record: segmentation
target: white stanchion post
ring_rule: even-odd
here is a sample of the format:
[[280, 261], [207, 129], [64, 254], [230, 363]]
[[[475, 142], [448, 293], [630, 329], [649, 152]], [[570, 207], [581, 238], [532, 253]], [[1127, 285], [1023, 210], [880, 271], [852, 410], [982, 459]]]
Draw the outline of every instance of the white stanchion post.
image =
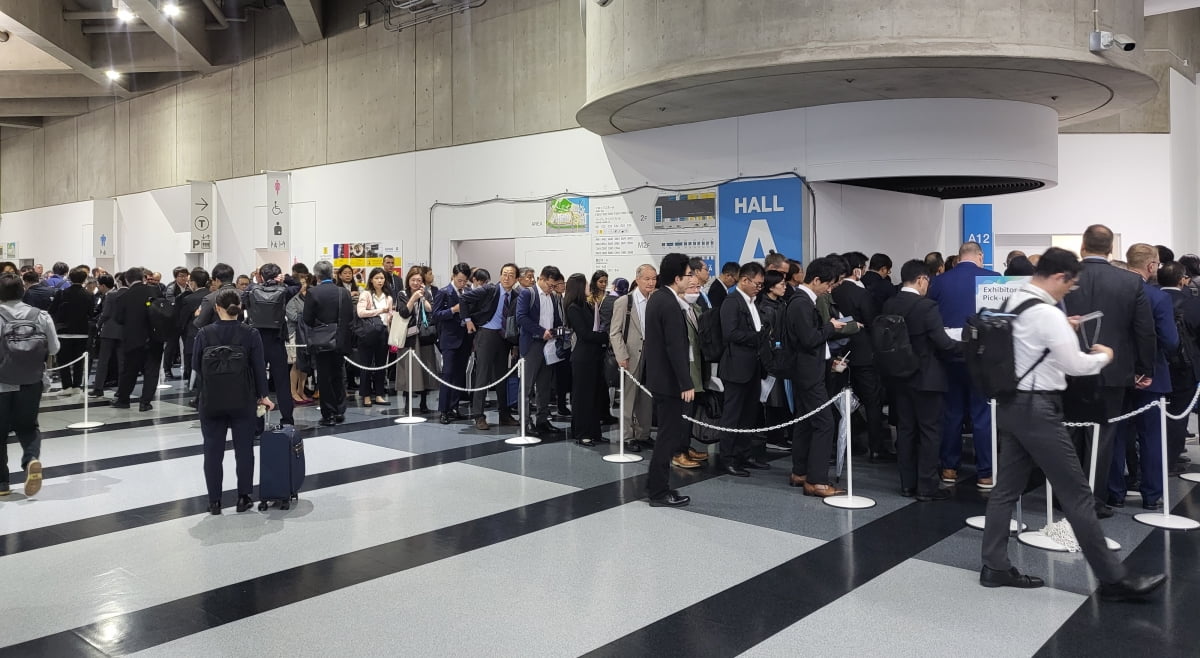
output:
[[426, 418], [414, 415], [413, 410], [414, 402], [413, 379], [413, 370], [414, 368], [413, 359], [416, 358], [414, 349], [409, 349], [406, 355], [408, 362], [407, 368], [408, 382], [408, 415], [404, 417], [398, 418], [393, 422], [396, 424], [417, 424], [426, 422]]
[[[990, 434], [992, 462], [992, 472], [993, 488], [998, 482], [998, 437], [997, 414], [997, 401], [989, 398], [989, 409], [991, 421], [991, 429]], [[969, 517], [966, 521], [966, 525], [977, 530], [983, 530], [986, 525], [986, 515]], [[1018, 533], [1026, 530], [1027, 526], [1018, 520], [1010, 518], [1010, 533]]]
[[[1039, 530], [1031, 532], [1023, 532], [1018, 535], [1018, 541], [1032, 547], [1055, 552], [1067, 552], [1069, 548]], [[1046, 486], [1046, 525], [1053, 523], [1053, 493], [1051, 483], [1047, 479]]]
[[1193, 530], [1200, 527], [1200, 523], [1190, 518], [1170, 514], [1169, 493], [1167, 442], [1167, 403], [1165, 397], [1159, 397], [1161, 453], [1162, 459], [1161, 467], [1162, 483], [1162, 509], [1161, 513], [1148, 512], [1135, 515], [1135, 520], [1146, 525], [1171, 530]]
[[619, 411], [618, 436], [619, 452], [616, 454], [611, 454], [603, 456], [603, 460], [614, 463], [632, 463], [642, 461], [643, 456], [635, 454], [629, 454], [625, 453], [624, 431], [625, 405], [624, 397], [626, 370], [619, 368]]
[[[66, 427], [70, 429], [80, 429], [87, 430], [103, 426], [105, 423], [101, 421], [89, 421], [89, 392], [85, 389], [83, 399], [83, 412], [84, 416], [83, 421], [70, 424]], [[89, 374], [89, 356], [86, 350], [83, 356], [84, 372], [84, 377], [83, 382], [86, 388], [87, 379]]]
[[844, 389], [841, 395], [842, 415], [840, 432], [845, 436], [846, 454], [847, 491], [846, 495], [838, 495], [827, 497], [822, 499], [825, 504], [843, 509], [865, 509], [875, 506], [876, 502], [871, 498], [855, 495], [853, 489], [852, 441], [850, 435], [850, 423], [851, 403], [849, 389]]
[[524, 357], [518, 363], [518, 369], [520, 388], [520, 396], [519, 400], [520, 410], [520, 434], [505, 440], [505, 443], [511, 445], [535, 445], [541, 442], [541, 438], [525, 435], [528, 426], [527, 419], [527, 408], [528, 404], [526, 388], [525, 363]]

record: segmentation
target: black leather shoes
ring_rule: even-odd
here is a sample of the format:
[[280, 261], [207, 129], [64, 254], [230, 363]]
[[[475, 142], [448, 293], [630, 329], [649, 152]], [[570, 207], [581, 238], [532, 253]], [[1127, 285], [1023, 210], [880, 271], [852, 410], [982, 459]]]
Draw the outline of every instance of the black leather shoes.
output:
[[916, 488], [904, 488], [902, 487], [900, 491], [900, 496], [908, 498], [914, 498], [916, 495]]
[[241, 513], [248, 510], [253, 506], [253, 502], [249, 496], [239, 496], [237, 503], [236, 508], [237, 513]]
[[110, 406], [115, 409], [129, 409], [131, 405], [128, 401], [118, 401], [113, 402]]
[[725, 462], [721, 467], [720, 472], [737, 477], [749, 477], [749, 472], [736, 463], [730, 462]]
[[642, 452], [642, 448], [640, 444], [636, 441], [624, 441], [625, 447], [625, 451], [630, 452], [637, 453]]
[[147, 412], [153, 410], [153, 406], [152, 403], [146, 402], [141, 402], [139, 405], [139, 412]]
[[741, 465], [745, 468], [760, 470], [769, 470], [770, 466], [768, 463], [754, 458], [743, 461]]
[[871, 452], [868, 459], [869, 463], [893, 463], [897, 462], [897, 457], [896, 453], [888, 451], [883, 452]]
[[993, 588], [1002, 587], [1010, 587], [1026, 589], [1037, 588], [1044, 586], [1044, 581], [1040, 578], [1022, 574], [1013, 566], [1007, 571], [995, 570], [983, 565], [980, 575], [980, 584], [985, 587]]
[[945, 489], [939, 489], [934, 492], [927, 494], [916, 493], [915, 498], [918, 502], [930, 502], [943, 501], [949, 499], [951, 496], [950, 491]]
[[1162, 500], [1160, 499], [1156, 501], [1143, 502], [1142, 509], [1154, 511], [1162, 509]]
[[558, 427], [551, 424], [548, 421], [537, 424], [534, 429], [538, 432], [538, 437], [547, 438], [547, 435], [552, 436], [561, 436], [566, 432]]
[[1164, 573], [1144, 576], [1129, 576], [1115, 583], [1107, 584], [1102, 584], [1099, 591], [1102, 599], [1108, 601], [1123, 601], [1141, 599], [1158, 589], [1168, 579]]
[[652, 498], [648, 501], [651, 507], [680, 507], [688, 505], [690, 501], [690, 497], [681, 495], [676, 490], [671, 490], [664, 496], [657, 498]]
[[1098, 519], [1104, 519], [1111, 518], [1114, 514], [1113, 509], [1107, 505], [1100, 505], [1095, 508], [1096, 514]]
[[222, 513], [221, 502], [212, 502], [209, 506], [208, 510], [211, 515], [221, 515]]
[[452, 416], [448, 414], [441, 414], [439, 420], [440, 424], [445, 425], [450, 424], [453, 420]]
[[331, 427], [337, 425], [333, 418], [323, 418], [317, 423], [323, 427]]

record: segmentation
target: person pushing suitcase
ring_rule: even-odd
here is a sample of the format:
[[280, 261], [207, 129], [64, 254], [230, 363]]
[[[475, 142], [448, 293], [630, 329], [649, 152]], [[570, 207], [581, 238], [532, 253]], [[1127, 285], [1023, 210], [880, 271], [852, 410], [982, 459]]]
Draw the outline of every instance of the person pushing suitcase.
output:
[[275, 407], [269, 398], [262, 339], [256, 331], [237, 320], [242, 311], [242, 298], [237, 290], [227, 289], [219, 292], [214, 303], [219, 320], [201, 329], [195, 339], [192, 369], [198, 375], [199, 407], [201, 428], [204, 444], [204, 469], [210, 503], [209, 512], [214, 515], [221, 514], [221, 498], [226, 434], [231, 431], [237, 472], [237, 512], [247, 511], [253, 504], [251, 498], [255, 462], [253, 444], [257, 424], [256, 405], [261, 404], [269, 410]]

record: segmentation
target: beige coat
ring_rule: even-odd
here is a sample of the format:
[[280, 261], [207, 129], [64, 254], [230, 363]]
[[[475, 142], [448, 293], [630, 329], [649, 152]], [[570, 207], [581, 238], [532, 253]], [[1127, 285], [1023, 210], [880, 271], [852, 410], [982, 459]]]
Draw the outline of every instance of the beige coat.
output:
[[[609, 328], [610, 342], [618, 364], [626, 360], [630, 361], [627, 369], [636, 376], [640, 375], [639, 371], [644, 337], [642, 325], [638, 315], [632, 307], [634, 291], [632, 291], [614, 301], [612, 318]], [[628, 341], [622, 338], [627, 315], [629, 319]]]

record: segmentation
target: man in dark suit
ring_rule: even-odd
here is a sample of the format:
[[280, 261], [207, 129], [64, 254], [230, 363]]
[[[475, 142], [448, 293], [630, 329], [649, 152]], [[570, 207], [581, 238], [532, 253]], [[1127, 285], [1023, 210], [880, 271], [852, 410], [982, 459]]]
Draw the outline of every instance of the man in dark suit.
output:
[[[968, 415], [972, 422], [976, 466], [977, 486], [984, 490], [992, 488], [991, 413], [987, 397], [973, 388], [963, 360], [955, 359], [945, 363], [948, 384], [943, 414], [940, 459], [942, 481], [949, 483], [955, 482], [961, 461], [963, 437], [962, 429], [964, 420]], [[944, 328], [964, 328], [967, 318], [976, 312], [976, 278], [988, 276], [1001, 276], [997, 272], [983, 268], [983, 250], [977, 242], [966, 242], [959, 248], [959, 262], [954, 267], [932, 280], [929, 287], [928, 298], [937, 303]]]
[[316, 363], [322, 420], [318, 424], [328, 427], [344, 422], [347, 395], [343, 357], [350, 352], [351, 340], [351, 327], [355, 313], [355, 307], [346, 289], [333, 281], [333, 265], [328, 261], [319, 261], [313, 267], [313, 276], [320, 284], [310, 288], [304, 302], [303, 321], [309, 328], [321, 325], [337, 325], [336, 345], [334, 350], [316, 352]]
[[720, 273], [716, 279], [710, 286], [706, 294], [709, 301], [713, 309], [719, 309], [724, 300], [726, 299], [730, 288], [737, 283], [741, 267], [736, 261], [731, 261], [724, 264]]
[[391, 255], [385, 255], [382, 260], [382, 268], [384, 272], [385, 279], [385, 283], [394, 295], [399, 291], [404, 289], [404, 283], [400, 274], [395, 271], [395, 258]]
[[[443, 360], [441, 378], [458, 387], [466, 387], [466, 368], [471, 352], [474, 326], [461, 312], [460, 299], [471, 273], [471, 267], [466, 263], [459, 263], [453, 266], [450, 285], [442, 287], [434, 298], [432, 320], [438, 327], [438, 344]], [[458, 406], [462, 396], [461, 392], [441, 383], [438, 404], [441, 424], [448, 424], [453, 421], [467, 419], [459, 410]]]
[[694, 257], [689, 260], [689, 266], [696, 284], [700, 286], [701, 290], [700, 295], [696, 303], [705, 311], [713, 309], [713, 305], [704, 289], [711, 277], [711, 273], [707, 264], [704, 260], [698, 257]]
[[[719, 364], [718, 375], [724, 387], [724, 404], [720, 425], [727, 428], [750, 429], [757, 418], [760, 405], [761, 376], [758, 350], [762, 325], [754, 299], [762, 287], [766, 272], [761, 264], [751, 261], [739, 269], [737, 286], [720, 305], [719, 310], [725, 350]], [[748, 434], [739, 432], [724, 432], [720, 441], [720, 452], [723, 472], [739, 477], [749, 477], [749, 472], [743, 468], [768, 469], [769, 465], [750, 456], [751, 441]]]
[[21, 274], [25, 290], [22, 301], [27, 304], [43, 310], [49, 310], [57, 289], [40, 280], [37, 274], [32, 270], [27, 270]]
[[[512, 263], [502, 266], [499, 284], [492, 283], [464, 292], [460, 301], [462, 311], [477, 329], [475, 336], [475, 368], [474, 385], [478, 386], [495, 381], [509, 369], [509, 357], [512, 346], [504, 339], [505, 319], [514, 315], [518, 291], [515, 286], [519, 267]], [[519, 422], [511, 415], [506, 382], [502, 381], [493, 388], [496, 394], [500, 426], [518, 426]], [[472, 398], [471, 415], [475, 420], [477, 430], [485, 431], [490, 429], [485, 417], [484, 404], [487, 390], [475, 391]]]
[[850, 269], [850, 275], [830, 293], [836, 306], [842, 314], [853, 318], [863, 329], [849, 336], [849, 382], [861, 403], [867, 423], [869, 458], [872, 463], [893, 463], [896, 458], [891, 446], [891, 436], [883, 416], [883, 387], [874, 364], [873, 348], [870, 337], [870, 327], [878, 312], [878, 303], [861, 281], [868, 260], [862, 252], [849, 252], [842, 255]]
[[659, 424], [658, 433], [649, 467], [647, 489], [650, 506], [686, 506], [690, 500], [669, 487], [671, 459], [676, 453], [683, 452], [690, 443], [691, 433], [682, 415], [693, 401], [695, 392], [690, 369], [690, 348], [682, 298], [693, 277], [687, 256], [677, 252], [663, 257], [659, 270], [657, 291], [649, 297], [645, 312], [645, 332], [644, 349], [646, 386], [652, 391]]
[[[799, 416], [810, 413], [827, 401], [826, 376], [829, 353], [827, 341], [846, 324], [834, 318], [824, 323], [817, 308], [817, 297], [827, 294], [841, 271], [841, 265], [830, 258], [817, 258], [808, 264], [802, 284], [785, 311], [785, 345], [791, 357], [790, 366], [795, 414]], [[805, 495], [823, 497], [845, 493], [829, 484], [828, 460], [833, 451], [835, 428], [833, 409], [827, 408], [800, 423], [795, 431], [792, 449], [793, 464], [789, 479], [790, 486], [804, 488]]]
[[[189, 270], [185, 267], [175, 267], [172, 272], [173, 280], [166, 288], [165, 296], [178, 308], [184, 296], [190, 292], [189, 279]], [[169, 338], [165, 345], [163, 364], [165, 378], [169, 380], [180, 379], [174, 375], [172, 368], [180, 355], [181, 338], [183, 334], [181, 332]]]
[[105, 274], [100, 276], [101, 289], [108, 288], [100, 300], [97, 322], [99, 346], [95, 379], [89, 397], [96, 398], [103, 397], [103, 392], [110, 382], [118, 383], [119, 372], [124, 363], [124, 353], [120, 348], [122, 334], [121, 327], [114, 319], [117, 301], [127, 290], [124, 283], [124, 273], [120, 273], [115, 277]]
[[[94, 298], [83, 286], [88, 276], [87, 271], [76, 269], [68, 273], [68, 286], [55, 295], [49, 312], [55, 324], [62, 346], [56, 358], [58, 365], [67, 364], [82, 356], [87, 347], [89, 331], [89, 319], [93, 308]], [[84, 369], [84, 362], [80, 362], [62, 370], [62, 391], [67, 394], [81, 393], [86, 385], [86, 373]]]
[[125, 355], [125, 365], [120, 373], [119, 384], [113, 408], [129, 408], [131, 394], [139, 374], [143, 375], [139, 409], [143, 412], [152, 410], [151, 400], [157, 392], [158, 376], [164, 343], [154, 337], [150, 323], [149, 308], [153, 300], [162, 296], [158, 286], [149, 286], [144, 283], [144, 270], [136, 266], [127, 271], [125, 277], [130, 287], [115, 302], [115, 320], [121, 327], [121, 348]]
[[[537, 423], [531, 428], [524, 428], [524, 433], [538, 436], [545, 441], [563, 437], [564, 431], [549, 422], [553, 375], [552, 364], [548, 365], [548, 360], [556, 360], [554, 342], [556, 330], [564, 324], [560, 297], [557, 290], [565, 286], [565, 280], [560, 270], [554, 266], [544, 266], [535, 284], [524, 288], [518, 298], [516, 316], [520, 331], [519, 352], [525, 360], [524, 375], [528, 386], [533, 385], [537, 398]], [[529, 399], [527, 394], [518, 404], [529, 405]]]
[[868, 266], [868, 271], [864, 273], [861, 279], [862, 284], [874, 297], [878, 307], [897, 294], [897, 288], [891, 283], [890, 274], [894, 263], [886, 253], [876, 253], [871, 256]]
[[[1096, 461], [1098, 465], [1094, 489], [1098, 514], [1103, 518], [1113, 514], [1106, 502], [1109, 470], [1106, 466], [1112, 462], [1114, 439], [1122, 424], [1107, 424], [1106, 420], [1123, 414], [1133, 386], [1149, 386], [1153, 375], [1157, 344], [1153, 316], [1139, 276], [1111, 265], [1107, 259], [1112, 250], [1113, 234], [1107, 227], [1097, 224], [1088, 227], [1084, 234], [1080, 251], [1083, 269], [1074, 289], [1063, 301], [1068, 316], [1080, 316], [1099, 311], [1104, 314], [1099, 322], [1087, 322], [1079, 331], [1082, 346], [1086, 351], [1094, 342], [1113, 347], [1114, 359], [1098, 376], [1069, 380], [1063, 407], [1068, 421], [1100, 422], [1102, 426]], [[1092, 430], [1077, 430], [1073, 436], [1085, 473], [1090, 467]]]
[[[1188, 368], [1186, 363], [1178, 361], [1172, 363], [1171, 372], [1172, 391], [1168, 401], [1168, 411], [1177, 415], [1187, 408], [1195, 394], [1200, 366], [1200, 298], [1189, 293], [1185, 287], [1188, 280], [1184, 266], [1178, 262], [1169, 262], [1160, 266], [1156, 275], [1161, 291], [1167, 294], [1186, 331], [1180, 334], [1180, 353], [1192, 355], [1192, 367]], [[1186, 416], [1179, 420], [1168, 418], [1168, 452], [1169, 466], [1172, 473], [1180, 473], [1187, 470], [1187, 464], [1178, 460], [1183, 454], [1188, 431], [1187, 426], [1189, 420]]]
[[941, 426], [947, 381], [943, 361], [959, 352], [959, 344], [947, 335], [936, 303], [924, 297], [930, 284], [930, 273], [922, 260], [909, 260], [901, 268], [902, 288], [898, 294], [883, 305], [880, 315], [893, 315], [903, 317], [913, 352], [919, 364], [916, 373], [905, 379], [893, 379], [898, 409], [897, 451], [903, 495], [922, 502], [945, 500], [950, 494], [939, 487], [938, 450], [941, 439]]

